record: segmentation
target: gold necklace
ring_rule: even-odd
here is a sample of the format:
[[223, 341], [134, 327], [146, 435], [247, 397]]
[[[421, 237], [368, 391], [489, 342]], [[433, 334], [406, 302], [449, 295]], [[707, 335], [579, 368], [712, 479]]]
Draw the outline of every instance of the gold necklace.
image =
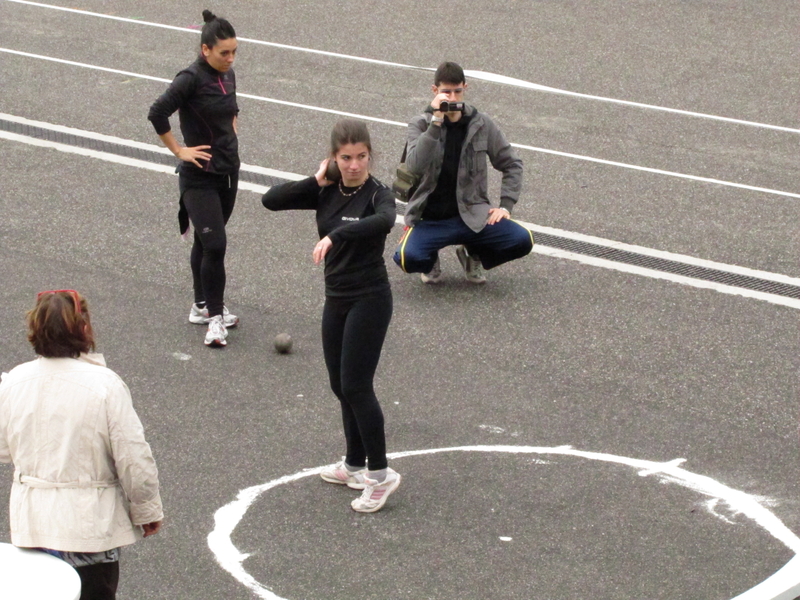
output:
[[363, 186], [369, 178], [368, 178], [357, 187], [353, 192], [347, 193], [343, 190], [342, 181], [340, 178], [339, 182], [339, 190], [342, 195], [346, 197], [350, 197], [356, 194]]

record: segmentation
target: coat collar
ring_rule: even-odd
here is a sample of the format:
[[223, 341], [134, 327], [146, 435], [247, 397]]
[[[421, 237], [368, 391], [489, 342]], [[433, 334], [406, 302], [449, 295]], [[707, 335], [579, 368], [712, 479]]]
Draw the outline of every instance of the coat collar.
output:
[[98, 353], [82, 353], [78, 358], [78, 360], [92, 364], [101, 366], [106, 367], [106, 362], [103, 355]]

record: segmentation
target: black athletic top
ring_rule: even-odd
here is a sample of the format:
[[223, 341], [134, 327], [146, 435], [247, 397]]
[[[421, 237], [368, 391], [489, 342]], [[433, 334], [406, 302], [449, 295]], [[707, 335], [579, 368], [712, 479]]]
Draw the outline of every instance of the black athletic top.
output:
[[[239, 111], [236, 99], [235, 75], [233, 69], [223, 73], [211, 67], [201, 54], [193, 64], [178, 73], [166, 92], [155, 101], [150, 108], [148, 116], [159, 136], [171, 130], [169, 118], [175, 111], [179, 112], [180, 126], [185, 146], [192, 147], [202, 145], [212, 146], [208, 151], [212, 157], [209, 161], [198, 160], [206, 173], [229, 174], [237, 172], [240, 165], [237, 136], [233, 128], [233, 120]], [[181, 172], [190, 175], [201, 170], [192, 163], [181, 161]]]
[[[262, 202], [265, 207], [274, 211], [298, 209], [316, 210], [316, 219], [320, 240], [327, 235], [333, 243], [325, 258], [325, 283], [327, 296], [345, 298], [361, 297], [391, 291], [383, 255], [387, 235], [394, 224], [396, 216], [394, 196], [387, 186], [370, 176], [358, 192], [351, 196], [343, 196], [337, 184], [320, 187], [315, 177], [274, 186], [263, 195]], [[353, 192], [356, 188], [342, 187], [347, 194]]]

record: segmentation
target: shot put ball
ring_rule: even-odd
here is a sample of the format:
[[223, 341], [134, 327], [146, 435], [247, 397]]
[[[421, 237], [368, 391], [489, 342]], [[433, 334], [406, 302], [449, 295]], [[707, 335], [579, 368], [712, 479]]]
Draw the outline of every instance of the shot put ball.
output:
[[290, 335], [286, 333], [279, 333], [275, 338], [274, 345], [277, 352], [283, 354], [287, 354], [291, 352], [292, 346], [293, 341]]

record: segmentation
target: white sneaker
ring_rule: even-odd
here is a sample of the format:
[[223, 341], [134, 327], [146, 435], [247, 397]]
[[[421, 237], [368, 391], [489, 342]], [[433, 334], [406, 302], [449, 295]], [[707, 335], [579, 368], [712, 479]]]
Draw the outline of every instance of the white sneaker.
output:
[[222, 347], [226, 346], [227, 330], [225, 326], [221, 315], [216, 315], [208, 321], [208, 329], [204, 341], [205, 345], [213, 347]]
[[[209, 321], [209, 313], [206, 305], [202, 308], [198, 307], [197, 304], [193, 304], [189, 316], [189, 321], [194, 324], [207, 324]], [[239, 320], [237, 316], [230, 313], [227, 307], [223, 307], [223, 318], [225, 327], [228, 328], [237, 327]]]
[[320, 472], [320, 476], [324, 481], [335, 484], [346, 485], [351, 489], [362, 490], [366, 487], [365, 479], [366, 471], [366, 467], [356, 471], [351, 471], [346, 468], [344, 458], [342, 461]]
[[466, 279], [471, 283], [482, 284], [486, 282], [486, 277], [483, 275], [482, 264], [477, 256], [470, 256], [467, 252], [465, 246], [459, 246], [456, 250], [456, 254], [464, 270]]
[[380, 483], [365, 476], [365, 481], [366, 485], [360, 497], [351, 502], [351, 506], [356, 512], [371, 513], [380, 510], [384, 505], [391, 494], [399, 487], [401, 480], [401, 476], [391, 468], [388, 468], [386, 479]]
[[440, 266], [440, 262], [438, 256], [430, 272], [420, 274], [422, 282], [428, 284], [435, 284], [439, 282], [442, 275]]

